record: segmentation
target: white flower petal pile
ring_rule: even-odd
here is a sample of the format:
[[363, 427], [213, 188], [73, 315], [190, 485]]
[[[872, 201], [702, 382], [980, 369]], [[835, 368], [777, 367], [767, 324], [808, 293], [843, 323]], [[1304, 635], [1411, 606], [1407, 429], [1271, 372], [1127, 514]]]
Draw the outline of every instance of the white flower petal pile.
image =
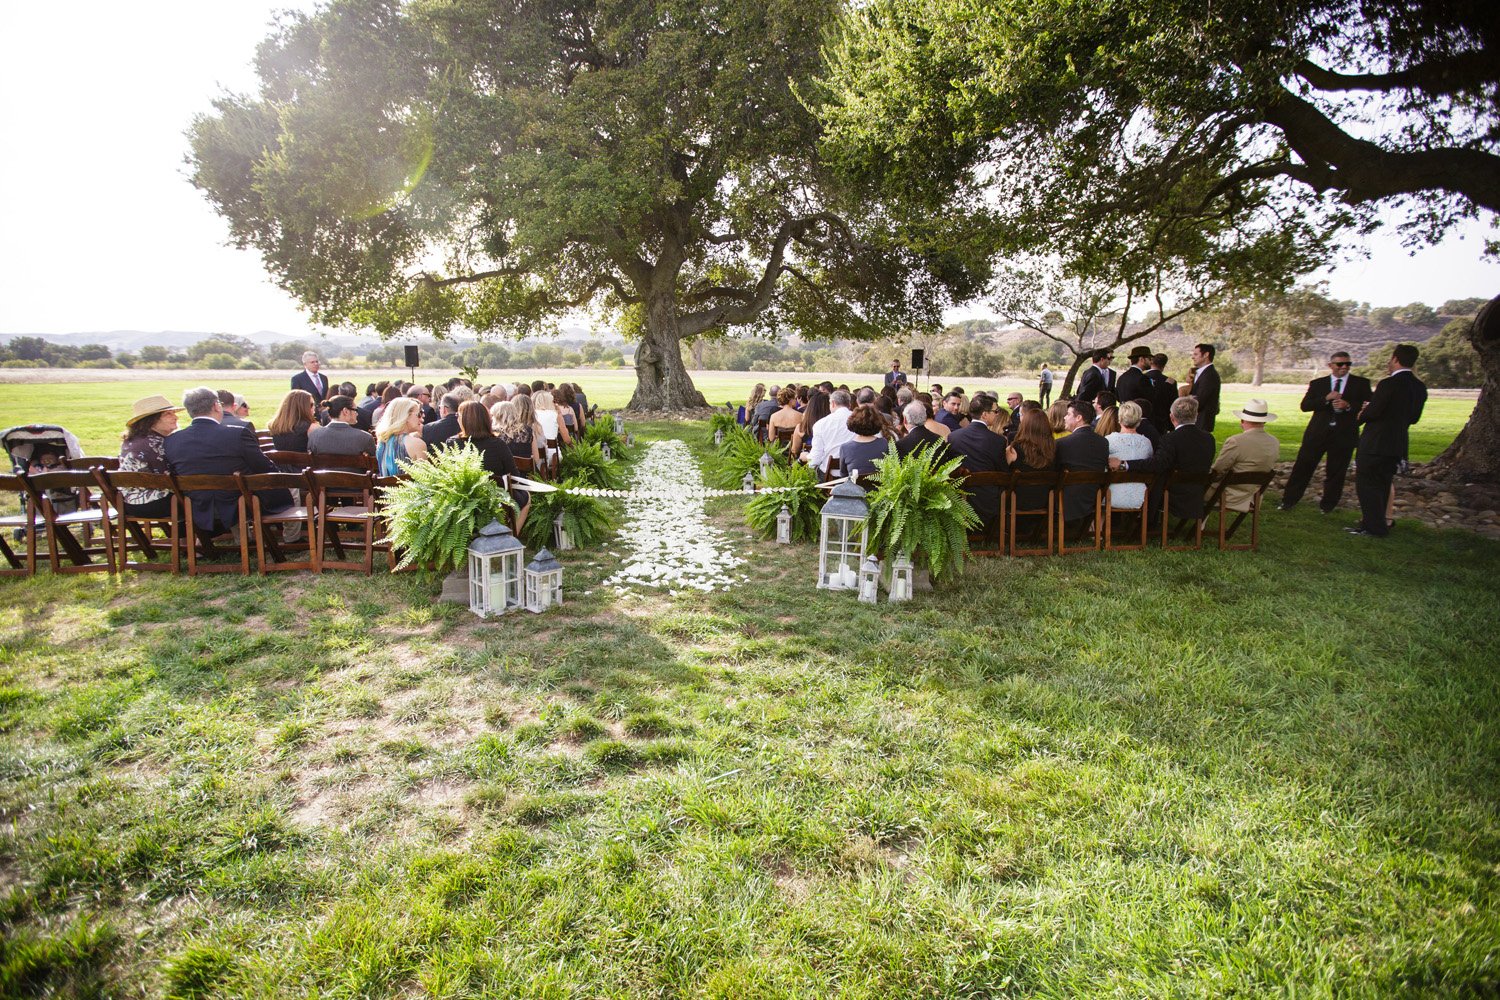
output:
[[720, 531], [709, 524], [705, 512], [701, 472], [682, 440], [651, 443], [633, 471], [632, 486], [624, 501], [626, 522], [617, 539], [631, 550], [622, 556], [622, 567], [604, 583], [626, 593], [633, 586], [665, 589], [674, 594], [681, 590], [709, 591], [729, 588], [734, 570], [746, 561], [735, 554]]

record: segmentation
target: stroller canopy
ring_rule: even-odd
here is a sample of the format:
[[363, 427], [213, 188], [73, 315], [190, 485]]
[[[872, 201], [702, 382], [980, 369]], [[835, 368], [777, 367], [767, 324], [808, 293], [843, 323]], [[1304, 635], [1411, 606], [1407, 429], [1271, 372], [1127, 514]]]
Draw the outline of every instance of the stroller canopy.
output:
[[75, 435], [58, 425], [34, 424], [12, 427], [0, 433], [0, 445], [11, 459], [14, 472], [25, 472], [35, 452], [40, 448], [50, 448], [70, 459], [83, 457], [82, 447]]

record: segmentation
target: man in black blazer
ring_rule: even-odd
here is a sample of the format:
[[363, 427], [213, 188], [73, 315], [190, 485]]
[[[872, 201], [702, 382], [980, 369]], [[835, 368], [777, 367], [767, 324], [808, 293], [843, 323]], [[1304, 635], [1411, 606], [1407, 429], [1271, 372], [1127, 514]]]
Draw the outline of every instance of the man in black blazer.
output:
[[293, 375], [290, 382], [291, 389], [299, 389], [309, 392], [320, 410], [328, 397], [332, 395], [328, 376], [320, 372], [320, 360], [315, 352], [308, 351], [302, 355], [304, 370]]
[[[949, 458], [961, 456], [962, 467], [974, 472], [1006, 472], [1009, 467], [1006, 455], [1008, 444], [1004, 434], [1004, 421], [1001, 410], [991, 398], [983, 394], [977, 394], [970, 402], [970, 422], [965, 426], [950, 433], [946, 442]], [[999, 488], [994, 486], [976, 486], [972, 492], [972, 505], [980, 517], [986, 534], [992, 531], [999, 519]]]
[[[1163, 474], [1151, 490], [1151, 517], [1159, 517], [1161, 498], [1171, 473], [1179, 470], [1189, 473], [1208, 473], [1212, 466], [1217, 448], [1214, 436], [1196, 426], [1197, 400], [1189, 396], [1174, 401], [1169, 412], [1175, 429], [1162, 437], [1160, 445], [1149, 459], [1131, 462], [1114, 459], [1109, 462], [1112, 469], [1157, 472]], [[1169, 512], [1173, 518], [1198, 520], [1204, 516], [1204, 491], [1200, 488], [1172, 490], [1169, 501]]]
[[1149, 386], [1145, 379], [1145, 370], [1149, 365], [1152, 353], [1148, 347], [1138, 345], [1131, 350], [1129, 356], [1130, 366], [1117, 378], [1114, 390], [1118, 404], [1133, 401], [1143, 396], [1149, 397]]
[[1153, 416], [1157, 419], [1160, 429], [1167, 431], [1171, 430], [1170, 417], [1171, 407], [1178, 397], [1177, 383], [1166, 374], [1165, 369], [1169, 359], [1165, 353], [1159, 353], [1152, 356], [1149, 367], [1144, 374], [1144, 379], [1147, 384], [1152, 405]]
[[1191, 396], [1198, 401], [1197, 427], [1213, 434], [1215, 421], [1220, 408], [1220, 378], [1213, 365], [1216, 349], [1213, 344], [1194, 345], [1191, 356], [1194, 368], [1193, 378], [1178, 389], [1181, 396]]
[[1109, 390], [1113, 391], [1116, 381], [1116, 374], [1109, 366], [1112, 359], [1112, 353], [1106, 349], [1094, 350], [1091, 358], [1092, 364], [1085, 370], [1080, 380], [1075, 398], [1092, 403], [1101, 391]]
[[1389, 531], [1386, 514], [1391, 487], [1400, 463], [1407, 458], [1410, 427], [1419, 420], [1427, 398], [1427, 388], [1411, 370], [1418, 356], [1418, 348], [1412, 345], [1402, 344], [1397, 346], [1388, 362], [1389, 375], [1379, 383], [1357, 418], [1365, 426], [1359, 440], [1357, 454], [1356, 489], [1361, 512], [1361, 523], [1345, 530], [1350, 533], [1383, 538]]
[[[1075, 398], [1069, 405], [1064, 418], [1064, 425], [1068, 433], [1056, 440], [1056, 461], [1059, 470], [1076, 471], [1104, 471], [1108, 470], [1109, 448], [1107, 440], [1093, 431], [1094, 408], [1091, 403]], [[1080, 485], [1067, 487], [1064, 491], [1063, 506], [1065, 529], [1079, 530], [1085, 526], [1084, 522], [1094, 513], [1095, 498], [1099, 491], [1096, 486]]]
[[1320, 506], [1323, 513], [1330, 513], [1337, 507], [1342, 496], [1347, 470], [1358, 439], [1358, 413], [1372, 395], [1370, 380], [1350, 373], [1351, 359], [1348, 352], [1338, 351], [1331, 355], [1328, 364], [1331, 375], [1312, 380], [1301, 402], [1301, 410], [1312, 414], [1304, 433], [1297, 457], [1285, 488], [1279, 510], [1290, 510], [1299, 502], [1320, 460], [1327, 454], [1325, 481]]
[[[255, 433], [248, 428], [221, 424], [223, 408], [214, 389], [196, 388], [184, 394], [184, 408], [192, 419], [188, 425], [168, 436], [165, 443], [165, 456], [170, 470], [176, 475], [231, 475], [237, 472], [254, 474], [278, 471], [259, 448]], [[189, 492], [195, 528], [211, 535], [231, 530], [238, 521], [238, 491], [218, 490], [201, 490]], [[269, 513], [292, 507], [293, 500], [289, 490], [279, 489], [259, 492], [263, 509]]]
[[430, 448], [440, 445], [449, 438], [457, 434], [459, 429], [457, 411], [463, 400], [451, 392], [442, 397], [440, 405], [440, 418], [424, 425], [421, 432], [424, 443]]

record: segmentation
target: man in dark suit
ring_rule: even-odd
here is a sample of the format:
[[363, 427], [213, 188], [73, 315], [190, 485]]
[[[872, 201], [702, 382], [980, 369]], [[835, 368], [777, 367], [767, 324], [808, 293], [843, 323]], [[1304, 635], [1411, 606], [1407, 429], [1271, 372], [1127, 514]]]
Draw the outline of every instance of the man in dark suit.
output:
[[1139, 345], [1131, 349], [1129, 356], [1130, 365], [1118, 378], [1114, 390], [1117, 401], [1121, 403], [1133, 401], [1148, 394], [1149, 387], [1145, 380], [1145, 370], [1149, 365], [1152, 354], [1149, 348]]
[[422, 429], [422, 438], [429, 448], [440, 445], [449, 438], [458, 433], [459, 427], [457, 412], [463, 400], [451, 391], [442, 397], [440, 404], [440, 415], [438, 419], [424, 425]]
[[1361, 523], [1345, 530], [1353, 534], [1375, 537], [1387, 536], [1390, 527], [1385, 516], [1391, 488], [1400, 463], [1407, 458], [1410, 427], [1419, 420], [1427, 398], [1427, 388], [1411, 370], [1418, 356], [1418, 348], [1412, 345], [1402, 344], [1397, 346], [1388, 362], [1388, 376], [1377, 385], [1369, 402], [1364, 405], [1357, 420], [1364, 425], [1357, 449], [1356, 489], [1361, 512]]
[[900, 370], [900, 363], [899, 359], [892, 360], [891, 370], [885, 374], [884, 384], [898, 388], [906, 384], [907, 380], [906, 374]]
[[1190, 381], [1179, 387], [1179, 395], [1194, 397], [1198, 402], [1197, 427], [1213, 434], [1215, 421], [1220, 408], [1220, 378], [1213, 366], [1216, 349], [1213, 344], [1196, 344], [1192, 351], [1193, 375]]
[[1101, 391], [1114, 389], [1116, 378], [1114, 371], [1109, 367], [1112, 357], [1111, 352], [1105, 348], [1092, 352], [1092, 364], [1083, 372], [1075, 398], [1092, 403]]
[[[1091, 403], [1076, 398], [1070, 402], [1064, 418], [1065, 435], [1056, 441], [1056, 461], [1059, 470], [1076, 471], [1104, 471], [1108, 469], [1109, 447], [1107, 440], [1093, 431], [1094, 408]], [[1076, 531], [1086, 526], [1085, 522], [1093, 513], [1098, 487], [1080, 485], [1067, 487], [1064, 492], [1063, 503], [1065, 529]]]
[[[223, 408], [214, 389], [196, 388], [184, 394], [184, 407], [191, 418], [189, 425], [168, 436], [165, 443], [165, 456], [170, 470], [176, 475], [231, 475], [237, 472], [256, 474], [278, 471], [258, 446], [255, 433], [248, 428], [221, 424]], [[238, 492], [225, 490], [191, 491], [189, 495], [195, 527], [210, 535], [232, 530], [238, 521]], [[289, 490], [279, 489], [259, 492], [264, 511], [275, 512], [293, 505]]]
[[[1216, 451], [1215, 439], [1196, 425], [1197, 400], [1190, 396], [1176, 399], [1171, 406], [1170, 415], [1174, 429], [1163, 437], [1151, 458], [1132, 462], [1115, 459], [1109, 462], [1112, 469], [1155, 472], [1163, 474], [1151, 491], [1151, 517], [1159, 517], [1162, 494], [1171, 473], [1179, 470], [1189, 473], [1206, 473], [1212, 468]], [[1204, 493], [1202, 489], [1178, 489], [1170, 492], [1169, 509], [1172, 518], [1198, 520], [1204, 516]]]
[[1372, 395], [1370, 380], [1350, 374], [1351, 358], [1347, 352], [1339, 351], [1331, 355], [1328, 364], [1331, 374], [1311, 381], [1301, 403], [1301, 410], [1312, 414], [1304, 433], [1297, 457], [1285, 488], [1279, 510], [1290, 510], [1299, 502], [1320, 460], [1326, 454], [1327, 462], [1320, 508], [1323, 513], [1330, 513], [1337, 507], [1342, 496], [1347, 470], [1358, 439], [1358, 413]]
[[[1006, 455], [1008, 445], [1003, 433], [1005, 420], [1004, 413], [989, 396], [979, 393], [971, 400], [969, 413], [970, 421], [967, 425], [950, 433], [947, 440], [948, 457], [962, 456], [962, 467], [974, 472], [1004, 472], [1009, 468]], [[972, 503], [981, 520], [986, 533], [991, 532], [999, 519], [999, 488], [994, 486], [976, 486], [972, 492]]]
[[1171, 407], [1178, 397], [1177, 384], [1164, 372], [1169, 359], [1165, 353], [1159, 353], [1152, 356], [1149, 367], [1144, 374], [1144, 379], [1148, 386], [1152, 405], [1153, 416], [1159, 419], [1160, 428], [1165, 431], [1171, 431], [1170, 419]]
[[291, 389], [299, 389], [310, 392], [320, 411], [325, 400], [332, 395], [328, 377], [320, 372], [320, 360], [315, 352], [308, 351], [302, 355], [304, 370], [293, 375], [290, 382]]

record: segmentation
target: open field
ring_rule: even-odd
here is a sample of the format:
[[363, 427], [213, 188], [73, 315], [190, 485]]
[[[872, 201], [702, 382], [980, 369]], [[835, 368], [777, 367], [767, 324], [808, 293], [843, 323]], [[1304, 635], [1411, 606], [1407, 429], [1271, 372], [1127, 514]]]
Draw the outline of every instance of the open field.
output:
[[[239, 391], [252, 404], [251, 421], [264, 428], [287, 389], [290, 372], [133, 372], [0, 369], [0, 429], [21, 423], [56, 422], [76, 433], [90, 453], [116, 454], [124, 420], [134, 400], [157, 392], [179, 401], [184, 390], [202, 384]], [[1292, 460], [1308, 417], [1297, 409], [1305, 387], [1266, 385], [1254, 390], [1247, 385], [1228, 384], [1223, 391], [1225, 406], [1216, 430], [1220, 441], [1239, 430], [1229, 412], [1253, 397], [1266, 398], [1280, 419], [1269, 428], [1282, 443], [1282, 460]], [[1477, 394], [1473, 391], [1449, 390], [1435, 392], [1411, 437], [1412, 461], [1426, 461], [1442, 451], [1467, 421]], [[493, 381], [542, 378], [551, 381], [575, 381], [584, 386], [591, 402], [610, 410], [626, 406], [635, 386], [634, 370], [581, 369], [481, 373]], [[711, 404], [742, 403], [757, 380], [770, 384], [787, 377], [780, 373], [694, 372], [692, 376]], [[966, 389], [997, 388], [1002, 397], [1013, 389], [1034, 397], [1035, 383], [1019, 379], [950, 380], [946, 383], [963, 385]], [[797, 381], [833, 380], [859, 386], [879, 377], [865, 373], [796, 374]], [[355, 380], [361, 392], [370, 381], [410, 375], [405, 369], [379, 374], [361, 372]], [[451, 369], [417, 370], [423, 382], [442, 382], [453, 375]], [[7, 383], [3, 379], [20, 374], [27, 380]]]
[[[566, 606], [553, 614], [482, 621], [433, 600], [438, 581], [423, 574], [261, 578], [55, 577], [0, 581], [0, 996], [363, 997], [674, 997], [1493, 996], [1500, 986], [1500, 640], [1492, 624], [1500, 546], [1463, 532], [1403, 528], [1380, 545], [1349, 537], [1307, 508], [1272, 518], [1259, 554], [1146, 552], [975, 562], [955, 585], [895, 607], [814, 589], [815, 552], [748, 539], [735, 497], [710, 508], [751, 559], [733, 591], [623, 597], [601, 587], [616, 544], [566, 555]], [[703, 425], [632, 424], [643, 438], [682, 436], [705, 458]]]

